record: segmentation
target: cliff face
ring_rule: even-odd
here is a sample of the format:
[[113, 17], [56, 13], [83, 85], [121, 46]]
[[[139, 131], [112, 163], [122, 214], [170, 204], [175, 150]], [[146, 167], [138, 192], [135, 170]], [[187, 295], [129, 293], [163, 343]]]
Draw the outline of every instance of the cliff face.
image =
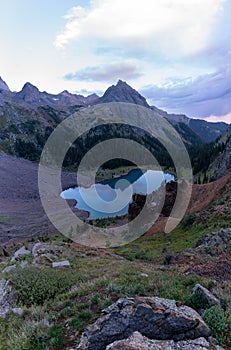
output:
[[226, 135], [225, 135], [227, 142], [226, 146], [224, 150], [215, 160], [210, 166], [207, 171], [212, 175], [212, 180], [217, 180], [226, 175], [229, 170], [230, 170], [231, 166], [231, 127], [230, 125], [227, 131]]
[[[161, 217], [169, 217], [173, 208], [177, 193], [177, 182], [173, 181], [172, 181], [168, 183], [167, 183], [165, 188], [166, 192], [165, 199], [163, 207], [161, 211]], [[139, 214], [143, 208], [145, 204], [147, 196], [146, 195], [138, 194], [134, 194], [132, 198], [132, 203], [129, 204], [128, 213], [128, 221], [131, 221], [135, 219]], [[153, 197], [156, 201], [159, 195], [161, 199], [161, 189], [158, 190], [154, 192], [153, 193]]]

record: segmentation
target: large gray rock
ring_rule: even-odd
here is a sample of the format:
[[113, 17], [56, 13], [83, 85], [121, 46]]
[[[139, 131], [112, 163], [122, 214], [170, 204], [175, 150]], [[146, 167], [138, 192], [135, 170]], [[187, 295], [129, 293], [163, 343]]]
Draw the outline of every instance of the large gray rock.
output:
[[11, 262], [15, 262], [15, 261], [20, 259], [22, 257], [26, 255], [28, 255], [32, 253], [28, 250], [23, 246], [24, 247], [22, 247], [15, 252], [13, 258], [12, 257]]
[[33, 256], [36, 257], [40, 255], [50, 253], [57, 254], [61, 254], [63, 250], [62, 247], [50, 245], [43, 244], [45, 243], [38, 242], [33, 246], [32, 251]]
[[222, 350], [222, 348], [218, 346], [211, 347], [211, 344], [204, 338], [199, 338], [194, 340], [190, 340], [175, 342], [172, 340], [163, 341], [159, 340], [151, 340], [144, 336], [138, 332], [134, 332], [128, 339], [122, 340], [117, 341], [107, 346], [105, 350], [206, 350], [206, 349], [210, 350], [211, 348], [214, 350]]
[[208, 306], [210, 306], [210, 307], [214, 305], [221, 306], [220, 300], [214, 296], [211, 292], [199, 284], [196, 284], [194, 288], [193, 289], [192, 294], [197, 296], [200, 297], [207, 302]]
[[175, 301], [154, 297], [135, 297], [137, 298], [120, 299], [115, 303], [103, 311], [103, 316], [98, 319], [95, 323], [87, 327], [81, 338], [80, 343], [76, 349], [83, 350], [104, 350], [106, 346], [117, 340], [125, 339], [133, 334], [133, 332], [138, 331], [143, 335], [151, 339], [164, 340], [172, 340], [176, 341], [194, 339], [201, 337], [209, 337], [211, 332], [198, 313], [194, 310], [186, 306], [177, 306]]
[[6, 314], [16, 305], [18, 298], [17, 294], [13, 289], [9, 281], [8, 281], [4, 279], [0, 280], [0, 318], [5, 318]]
[[52, 268], [60, 268], [64, 267], [66, 268], [70, 268], [71, 266], [70, 262], [68, 260], [64, 260], [66, 261], [54, 262], [52, 264]]

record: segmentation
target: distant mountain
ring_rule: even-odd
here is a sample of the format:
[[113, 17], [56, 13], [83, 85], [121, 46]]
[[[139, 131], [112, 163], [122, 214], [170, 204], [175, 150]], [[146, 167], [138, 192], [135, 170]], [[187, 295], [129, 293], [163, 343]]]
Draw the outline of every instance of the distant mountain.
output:
[[24, 85], [21, 91], [17, 92], [11, 92], [6, 84], [0, 79], [0, 107], [7, 103], [19, 105], [24, 108], [35, 109], [42, 106], [48, 106], [58, 111], [60, 110], [72, 113], [76, 110], [72, 108], [75, 107], [77, 108], [87, 106], [93, 103], [100, 98], [96, 94], [92, 94], [86, 97], [82, 95], [79, 95], [70, 93], [66, 90], [58, 94], [50, 94], [46, 92], [42, 92], [35, 86], [28, 82]]
[[10, 91], [9, 87], [8, 86], [4, 80], [3, 82], [3, 80], [0, 76], [0, 92], [2, 90], [6, 91]]
[[119, 80], [117, 84], [110, 87], [106, 90], [103, 96], [97, 99], [93, 104], [116, 102], [120, 102], [131, 103], [143, 106], [147, 108], [151, 108], [156, 114], [165, 118], [175, 127], [182, 137], [185, 142], [190, 144], [194, 144], [206, 142], [211, 142], [215, 140], [220, 136], [227, 130], [228, 126], [226, 123], [210, 123], [203, 120], [197, 119], [191, 119], [186, 116], [182, 114], [170, 114], [160, 109], [155, 106], [149, 106], [145, 98], [134, 89], [125, 82], [120, 80]]
[[[154, 106], [150, 106], [142, 95], [123, 81], [119, 80], [117, 84], [112, 86], [107, 89], [102, 97], [93, 94], [86, 97], [77, 94], [73, 94], [65, 90], [58, 94], [50, 94], [46, 92], [42, 92], [35, 86], [28, 82], [23, 87], [21, 91], [17, 92], [12, 92], [4, 81], [0, 78], [0, 150], [19, 155], [23, 157], [25, 152], [29, 153], [29, 149], [35, 148], [39, 153], [51, 131], [55, 127], [66, 117], [82, 108], [94, 105], [115, 102], [123, 102], [142, 106], [152, 110], [158, 116], [166, 119], [173, 125], [187, 145], [195, 145], [214, 140], [224, 132], [229, 126], [224, 123], [209, 123], [202, 120], [193, 120], [184, 115], [169, 114]], [[15, 150], [20, 148], [20, 153]]]
[[37, 87], [29, 83], [27, 83], [23, 86], [22, 90], [14, 95], [14, 100], [19, 101], [23, 101], [26, 103], [33, 104], [41, 104], [42, 102], [41, 94]]
[[99, 98], [96, 102], [97, 104], [101, 103], [120, 102], [131, 103], [143, 106], [149, 108], [149, 106], [145, 98], [141, 95], [134, 89], [130, 87], [127, 83], [121, 80], [119, 80], [117, 84], [110, 87], [106, 90], [103, 96]]
[[154, 106], [150, 107], [171, 122], [171, 123], [175, 125], [179, 125], [179, 123], [182, 123], [188, 126], [193, 132], [199, 136], [199, 138], [205, 142], [212, 142], [214, 141], [226, 131], [229, 125], [223, 122], [215, 122], [211, 123], [201, 119], [192, 119], [182, 114], [176, 115], [178, 114], [169, 114], [166, 112], [161, 110]]
[[196, 119], [189, 119], [188, 117], [189, 121], [189, 127], [204, 140], [207, 142], [211, 142], [217, 139], [217, 138], [225, 133], [229, 125], [223, 122], [208, 122], [204, 120]]

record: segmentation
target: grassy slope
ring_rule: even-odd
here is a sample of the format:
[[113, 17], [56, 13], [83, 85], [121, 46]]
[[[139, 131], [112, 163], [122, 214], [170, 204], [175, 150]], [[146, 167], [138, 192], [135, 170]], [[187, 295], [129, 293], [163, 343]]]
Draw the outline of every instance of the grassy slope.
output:
[[[0, 327], [0, 350], [24, 350], [69, 349], [74, 347], [86, 325], [93, 322], [99, 317], [101, 310], [115, 301], [120, 297], [129, 297], [137, 295], [156, 296], [174, 299], [182, 303], [190, 303], [190, 297], [193, 286], [198, 282], [209, 288], [214, 287], [214, 277], [203, 278], [193, 273], [189, 275], [182, 274], [181, 270], [176, 266], [163, 266], [164, 255], [194, 247], [198, 239], [203, 235], [231, 225], [231, 212], [230, 199], [228, 193], [224, 193], [222, 198], [205, 210], [187, 217], [183, 221], [171, 234], [166, 235], [162, 233], [150, 236], [145, 236], [125, 246], [114, 249], [114, 253], [121, 255], [125, 259], [118, 259], [109, 255], [105, 251], [81, 247], [76, 244], [67, 242], [67, 239], [61, 236], [46, 238], [48, 244], [61, 245], [64, 250], [60, 259], [69, 259], [72, 266], [71, 270], [61, 270], [55, 271], [50, 268], [50, 263], [44, 260], [41, 269], [33, 267], [25, 269], [18, 268], [7, 275], [3, 276], [12, 280], [20, 296], [19, 304], [24, 310], [23, 319], [11, 313], [5, 321], [1, 320]], [[231, 282], [216, 282], [216, 290], [225, 306], [231, 301]], [[230, 332], [226, 329], [224, 338], [220, 341], [229, 349], [227, 337]], [[4, 268], [11, 258], [2, 258], [0, 268]], [[226, 311], [226, 328], [231, 322], [230, 313]], [[19, 246], [11, 246], [12, 254]]]

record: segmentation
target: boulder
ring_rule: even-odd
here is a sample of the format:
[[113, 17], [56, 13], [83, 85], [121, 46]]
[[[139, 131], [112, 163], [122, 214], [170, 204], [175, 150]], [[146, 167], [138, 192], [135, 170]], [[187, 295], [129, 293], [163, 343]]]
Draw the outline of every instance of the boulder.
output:
[[70, 268], [71, 266], [70, 262], [68, 260], [64, 260], [66, 261], [54, 262], [52, 264], [52, 268], [59, 268], [61, 267]]
[[43, 244], [45, 243], [38, 242], [33, 246], [32, 251], [33, 256], [36, 257], [40, 255], [49, 253], [56, 254], [61, 254], [62, 252], [62, 247], [50, 245]]
[[20, 267], [24, 269], [24, 268], [29, 267], [29, 262], [25, 260], [20, 263]]
[[0, 281], [0, 318], [5, 318], [6, 314], [16, 305], [18, 298], [17, 293], [13, 290], [12, 286], [8, 280], [3, 279], [1, 280]]
[[15, 261], [20, 259], [20, 257], [31, 254], [32, 253], [28, 250], [23, 246], [24, 247], [22, 247], [15, 252], [13, 258], [12, 257], [11, 262], [15, 262]]
[[125, 339], [132, 335], [135, 331], [139, 331], [143, 335], [151, 339], [164, 340], [172, 340], [176, 341], [192, 339], [196, 339], [201, 337], [208, 338], [212, 333], [201, 317], [196, 311], [186, 306], [177, 306], [175, 301], [156, 297], [137, 297], [135, 298], [122, 298], [112, 305], [103, 311], [103, 316], [98, 319], [95, 323], [87, 327], [81, 338], [80, 343], [76, 349], [83, 350], [104, 350], [106, 346], [117, 340]]
[[[211, 349], [211, 344], [204, 338], [199, 338], [194, 340], [190, 340], [175, 342], [172, 340], [167, 340], [163, 341], [159, 340], [151, 340], [144, 336], [138, 332], [134, 332], [128, 339], [122, 340], [117, 341], [107, 346], [105, 350], [202, 350]], [[213, 350], [222, 350], [222, 348], [218, 346], [213, 346]]]
[[148, 278], [148, 274], [144, 273], [140, 273], [140, 277]]
[[196, 284], [194, 288], [193, 289], [192, 294], [202, 298], [208, 305], [210, 307], [214, 305], [221, 306], [220, 300], [214, 296], [211, 292], [199, 284]]

